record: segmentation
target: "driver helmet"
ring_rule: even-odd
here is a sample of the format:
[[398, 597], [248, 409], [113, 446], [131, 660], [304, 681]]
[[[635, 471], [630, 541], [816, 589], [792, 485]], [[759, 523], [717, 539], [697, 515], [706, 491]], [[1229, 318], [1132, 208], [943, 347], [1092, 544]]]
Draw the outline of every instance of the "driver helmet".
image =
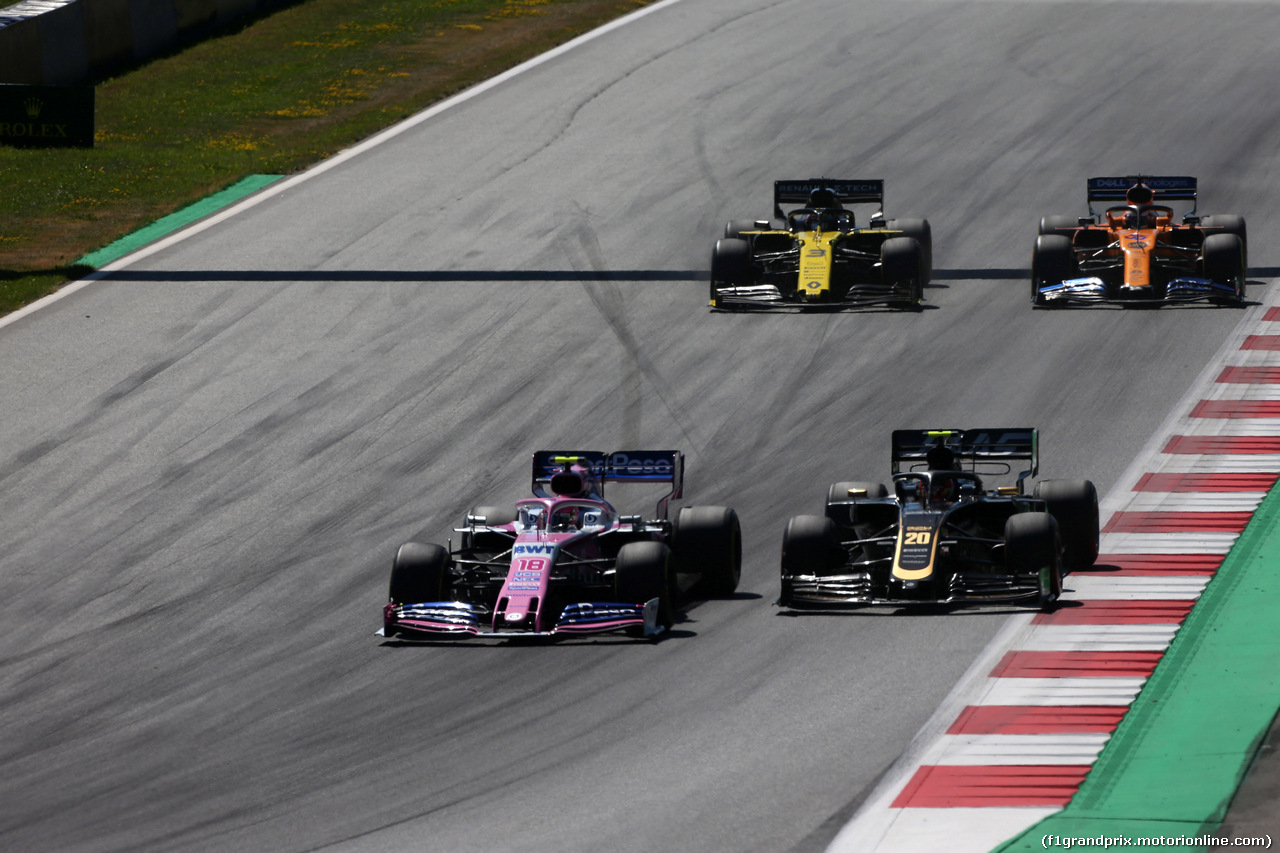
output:
[[954, 502], [956, 498], [958, 487], [956, 480], [952, 477], [936, 477], [932, 479], [930, 489], [930, 497], [932, 502]]
[[1139, 183], [1130, 188], [1126, 193], [1126, 200], [1128, 204], [1135, 205], [1144, 205], [1151, 204], [1154, 199], [1154, 193], [1152, 189], [1144, 184]]
[[551, 520], [551, 529], [560, 531], [575, 530], [580, 528], [581, 517], [579, 508], [575, 506], [557, 507], [553, 512]]
[[838, 197], [834, 190], [826, 187], [820, 187], [811, 191], [806, 207], [817, 209], [839, 209], [840, 206]]
[[954, 470], [956, 466], [955, 455], [952, 449], [944, 445], [937, 445], [929, 449], [926, 455], [926, 462], [929, 469], [936, 470]]
[[848, 231], [852, 226], [852, 217], [847, 211], [841, 210], [828, 210], [820, 213], [820, 218], [822, 230], [827, 231]]
[[818, 223], [818, 218], [817, 214], [809, 210], [802, 210], [792, 214], [791, 223], [794, 231], [805, 231], [816, 230]]

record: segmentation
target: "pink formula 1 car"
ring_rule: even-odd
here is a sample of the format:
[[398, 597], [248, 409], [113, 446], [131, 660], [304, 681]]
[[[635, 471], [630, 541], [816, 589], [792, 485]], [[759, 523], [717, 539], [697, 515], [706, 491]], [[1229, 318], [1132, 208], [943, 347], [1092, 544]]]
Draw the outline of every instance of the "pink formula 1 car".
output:
[[[684, 457], [679, 451], [537, 451], [533, 457], [533, 497], [516, 502], [514, 511], [490, 507], [475, 507], [466, 517], [458, 549], [411, 542], [400, 546], [391, 570], [389, 603], [385, 604], [383, 636], [403, 638], [553, 636], [619, 631], [651, 637], [671, 626], [679, 591], [698, 584], [705, 595], [731, 595], [739, 583], [741, 556], [740, 524], [733, 509], [715, 506], [682, 507], [673, 522], [667, 519], [669, 499], [682, 497]], [[671, 490], [658, 501], [656, 519], [620, 514], [603, 496], [607, 483], [670, 484]]]

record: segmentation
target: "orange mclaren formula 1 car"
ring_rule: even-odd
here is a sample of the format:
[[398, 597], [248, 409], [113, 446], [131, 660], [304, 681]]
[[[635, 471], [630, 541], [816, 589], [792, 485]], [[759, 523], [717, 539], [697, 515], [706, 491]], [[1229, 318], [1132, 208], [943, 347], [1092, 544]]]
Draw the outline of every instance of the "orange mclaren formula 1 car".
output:
[[[884, 219], [883, 211], [884, 180], [839, 180], [819, 178], [774, 182], [774, 220], [729, 220], [722, 238], [715, 243], [711, 262], [710, 307], [719, 309], [746, 308], [764, 309], [837, 308], [883, 305], [918, 308], [932, 270], [931, 230], [927, 219]], [[877, 209], [860, 228], [848, 204], [875, 204]], [[783, 204], [795, 207], [784, 214]]]
[[[1206, 301], [1222, 304], [1238, 304], [1244, 300], [1247, 268], [1247, 238], [1244, 218], [1234, 215], [1200, 216], [1196, 214], [1197, 183], [1194, 177], [1137, 176], [1100, 177], [1088, 179], [1089, 216], [1078, 219], [1066, 216], [1042, 217], [1033, 255], [1031, 300], [1034, 307], [1081, 303], [1179, 302]], [[1192, 201], [1191, 209], [1177, 221], [1169, 201]], [[1101, 213], [1094, 211], [1094, 202], [1113, 202]]]

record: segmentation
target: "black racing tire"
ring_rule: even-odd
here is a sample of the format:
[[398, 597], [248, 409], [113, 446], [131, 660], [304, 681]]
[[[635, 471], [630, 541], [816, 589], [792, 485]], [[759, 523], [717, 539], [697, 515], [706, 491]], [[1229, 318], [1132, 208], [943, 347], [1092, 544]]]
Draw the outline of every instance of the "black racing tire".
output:
[[400, 546], [393, 561], [389, 587], [389, 600], [396, 604], [414, 604], [445, 600], [445, 581], [450, 562], [450, 554], [441, 545], [410, 542]]
[[760, 230], [756, 224], [755, 220], [741, 219], [733, 219], [726, 222], [723, 238], [736, 239], [740, 238], [741, 233], [745, 231], [753, 231]]
[[717, 291], [719, 286], [741, 286], [749, 283], [751, 276], [751, 251], [749, 242], [740, 238], [722, 238], [714, 244], [710, 275], [710, 302], [713, 307], [718, 306], [718, 295]]
[[1057, 522], [1052, 515], [1046, 512], [1027, 512], [1015, 514], [1007, 519], [1004, 532], [1006, 570], [1017, 577], [1035, 577], [1038, 588], [1038, 601], [1042, 608], [1049, 608], [1058, 600], [1062, 589], [1061, 545]]
[[669, 629], [674, 622], [672, 598], [671, 551], [664, 543], [652, 541], [626, 543], [620, 548], [616, 559], [614, 576], [615, 594], [620, 603], [643, 604], [655, 598], [659, 600], [658, 624]]
[[1243, 241], [1237, 234], [1215, 233], [1206, 237], [1202, 248], [1201, 259], [1202, 272], [1205, 277], [1217, 283], [1234, 283], [1236, 290], [1236, 300], [1241, 302], [1245, 298], [1244, 289], [1245, 274]]
[[1248, 272], [1248, 245], [1246, 221], [1243, 216], [1227, 214], [1219, 214], [1202, 217], [1200, 221], [1200, 227], [1209, 227], [1217, 229], [1212, 233], [1221, 233], [1234, 234], [1240, 237], [1242, 245], [1242, 266], [1246, 277]]
[[800, 575], [824, 575], [834, 568], [839, 542], [835, 523], [830, 519], [822, 516], [803, 515], [790, 518], [784, 531], [781, 556], [781, 575], [784, 579]]
[[886, 226], [891, 230], [902, 231], [904, 236], [915, 238], [920, 245], [922, 270], [922, 287], [926, 286], [931, 282], [933, 266], [933, 251], [931, 226], [927, 219], [917, 218], [900, 218], [889, 221]]
[[484, 516], [486, 525], [492, 527], [501, 526], [515, 522], [516, 514], [514, 507], [480, 506], [474, 506], [468, 512], [468, 516]]
[[[511, 545], [511, 537], [484, 531], [480, 531], [473, 534], [469, 531], [462, 534], [460, 546], [464, 549], [484, 549], [499, 552], [509, 549]], [[514, 521], [517, 516], [514, 508], [491, 506], [475, 506], [468, 510], [467, 516], [484, 517], [486, 526], [494, 527], [506, 525]], [[464, 527], [470, 527], [464, 519]]]
[[834, 501], [848, 500], [850, 490], [865, 490], [867, 498], [881, 498], [889, 496], [887, 488], [883, 483], [854, 481], [847, 481], [834, 483], [829, 487], [825, 511], [827, 516], [839, 526], [849, 527], [857, 522], [857, 505], [832, 505]]
[[1059, 229], [1080, 227], [1076, 217], [1064, 215], [1048, 215], [1041, 218], [1038, 233], [1040, 235], [1054, 235], [1067, 236]]
[[881, 266], [882, 282], [886, 287], [903, 282], [909, 282], [911, 286], [910, 304], [917, 307], [923, 297], [924, 279], [924, 272], [922, 252], [919, 241], [912, 237], [893, 237], [885, 240], [881, 245]]
[[1033, 306], [1045, 306], [1048, 302], [1039, 293], [1040, 286], [1047, 284], [1055, 284], [1076, 277], [1076, 264], [1070, 236], [1052, 234], [1037, 236], [1033, 254], [1031, 285], [1031, 299]]
[[1097, 490], [1093, 483], [1087, 480], [1047, 480], [1036, 483], [1034, 496], [1047, 502], [1048, 512], [1056, 519], [1064, 551], [1063, 562], [1067, 571], [1076, 571], [1091, 568], [1096, 561], [1099, 551], [1099, 511]]
[[681, 507], [676, 517], [672, 537], [677, 570], [686, 574], [700, 575], [699, 586], [709, 596], [731, 596], [736, 590], [741, 578], [741, 526], [736, 512], [730, 508], [718, 506]]

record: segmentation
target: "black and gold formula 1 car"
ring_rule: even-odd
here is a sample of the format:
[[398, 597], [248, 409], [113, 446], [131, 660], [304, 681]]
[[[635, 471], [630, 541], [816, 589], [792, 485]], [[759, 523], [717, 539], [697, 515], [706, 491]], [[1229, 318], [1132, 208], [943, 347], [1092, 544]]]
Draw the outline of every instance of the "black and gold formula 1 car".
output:
[[[823, 608], [846, 605], [970, 604], [1020, 601], [1050, 608], [1060, 595], [1063, 571], [1090, 567], [1098, 557], [1099, 517], [1096, 487], [1088, 480], [1041, 480], [1029, 495], [1024, 481], [1038, 475], [1038, 432], [1032, 428], [989, 429], [898, 430], [892, 434], [892, 486], [871, 482], [839, 482], [829, 488], [824, 515], [800, 515], [788, 521], [782, 544], [780, 607]], [[1012, 485], [986, 489], [979, 474], [1000, 475], [1013, 473], [1018, 462], [1026, 465]]]
[[[1196, 212], [1197, 182], [1193, 176], [1135, 176], [1089, 178], [1087, 183], [1088, 217], [1043, 216], [1033, 254], [1031, 301], [1034, 307], [1089, 303], [1163, 303], [1204, 301], [1236, 306], [1244, 300], [1247, 269], [1247, 235], [1244, 217], [1236, 215], [1199, 216]], [[1191, 201], [1191, 208], [1177, 221], [1170, 201]], [[1100, 213], [1093, 208], [1094, 202], [1112, 202]]]
[[[808, 307], [839, 308], [883, 305], [918, 308], [932, 273], [932, 231], [927, 219], [885, 219], [883, 213], [884, 180], [839, 180], [822, 178], [774, 182], [774, 218], [770, 220], [730, 220], [713, 250], [710, 279], [710, 306], [715, 309], [792, 309]], [[864, 227], [858, 226], [848, 204], [873, 204], [877, 206]], [[784, 206], [801, 206], [784, 212]]]

